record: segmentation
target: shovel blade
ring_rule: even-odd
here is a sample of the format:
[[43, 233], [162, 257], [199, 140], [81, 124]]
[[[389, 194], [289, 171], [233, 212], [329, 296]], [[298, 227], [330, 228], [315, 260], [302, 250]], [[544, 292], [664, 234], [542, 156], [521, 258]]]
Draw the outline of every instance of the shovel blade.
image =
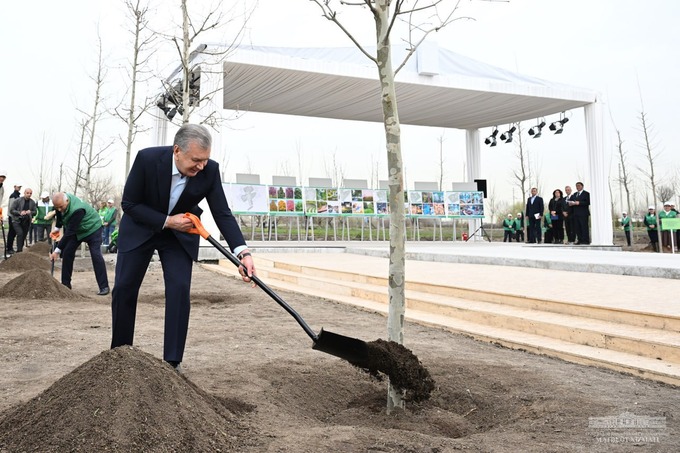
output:
[[343, 359], [358, 367], [365, 368], [369, 360], [368, 346], [364, 341], [327, 331], [321, 330], [317, 339], [314, 343], [312, 348], [335, 356]]

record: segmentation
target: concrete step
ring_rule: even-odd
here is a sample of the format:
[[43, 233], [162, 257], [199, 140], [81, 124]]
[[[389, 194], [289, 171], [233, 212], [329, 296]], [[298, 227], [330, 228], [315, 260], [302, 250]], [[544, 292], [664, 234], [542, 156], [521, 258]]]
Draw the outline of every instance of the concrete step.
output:
[[[436, 281], [423, 282], [409, 279], [407, 270], [406, 289], [422, 293], [435, 294], [472, 301], [499, 303], [526, 309], [562, 314], [635, 326], [680, 332], [680, 317], [666, 314], [654, 313], [632, 307], [622, 307], [604, 306], [593, 303], [569, 300], [571, 295], [561, 290], [559, 297], [546, 290], [546, 296], [540, 298], [528, 296], [510, 289], [506, 292], [461, 287]], [[276, 259], [276, 254], [257, 255], [258, 268], [265, 267], [289, 271], [303, 275], [342, 281], [371, 284], [387, 287], [388, 279], [380, 275], [381, 269], [374, 269], [357, 266], [357, 272], [319, 267], [312, 263], [308, 265]], [[333, 256], [338, 260], [346, 258], [346, 253]], [[373, 257], [359, 257], [357, 260], [370, 259]]]
[[[498, 343], [508, 347], [544, 354], [583, 364], [600, 366], [680, 386], [680, 334], [663, 330], [622, 325], [568, 315], [564, 315], [476, 301], [463, 300], [434, 294], [407, 291], [406, 318], [411, 321], [441, 327], [468, 335], [476, 339]], [[271, 288], [297, 292], [349, 304], [361, 309], [387, 314], [387, 289], [370, 283], [354, 282], [349, 280], [339, 281], [299, 274], [290, 270], [290, 266], [271, 267], [271, 263], [258, 258], [258, 276]], [[206, 266], [215, 271], [238, 277], [235, 267], [228, 262], [225, 266], [216, 265]]]

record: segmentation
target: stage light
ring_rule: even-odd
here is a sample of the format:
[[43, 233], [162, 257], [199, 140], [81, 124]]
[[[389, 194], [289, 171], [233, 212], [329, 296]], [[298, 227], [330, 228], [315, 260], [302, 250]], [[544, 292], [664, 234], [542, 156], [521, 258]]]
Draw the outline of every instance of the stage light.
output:
[[500, 139], [506, 143], [511, 143], [513, 140], [513, 134], [516, 130], [516, 126], [512, 126], [509, 130], [500, 135]]
[[497, 127], [494, 127], [492, 134], [485, 139], [484, 143], [489, 146], [492, 147], [496, 146], [497, 144], [496, 136], [498, 135], [498, 131]]
[[563, 118], [550, 124], [549, 129], [549, 130], [554, 131], [555, 134], [561, 134], [563, 131], [564, 124], [566, 124], [569, 120], [569, 118], [563, 117]]
[[545, 121], [541, 121], [540, 123], [533, 127], [529, 129], [529, 135], [533, 136], [533, 138], [538, 138], [540, 137], [542, 132], [542, 128], [546, 125]]

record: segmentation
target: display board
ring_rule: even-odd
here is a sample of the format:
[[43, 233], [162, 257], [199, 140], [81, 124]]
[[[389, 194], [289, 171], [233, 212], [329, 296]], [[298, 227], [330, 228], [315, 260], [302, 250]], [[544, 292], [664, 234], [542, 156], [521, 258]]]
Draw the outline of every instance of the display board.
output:
[[458, 192], [449, 191], [445, 192], [446, 214], [447, 217], [460, 218], [484, 218], [484, 203], [483, 205], [484, 196], [482, 191], [468, 191]]
[[268, 214], [269, 210], [267, 190], [267, 186], [263, 185], [249, 184], [240, 184], [233, 183], [229, 184], [223, 184], [223, 188], [228, 202], [233, 214], [240, 215], [259, 215]]
[[284, 186], [270, 185], [267, 189], [268, 195], [269, 213], [272, 215], [280, 215], [293, 216], [304, 215], [304, 208], [303, 191], [302, 187], [290, 186]]
[[[278, 185], [236, 184], [224, 184], [225, 195], [234, 214], [245, 215], [325, 216], [389, 216], [388, 192], [386, 189], [364, 189], [290, 186]], [[405, 192], [405, 213], [407, 217], [444, 218], [484, 218], [483, 191], [446, 191], [414, 190]]]

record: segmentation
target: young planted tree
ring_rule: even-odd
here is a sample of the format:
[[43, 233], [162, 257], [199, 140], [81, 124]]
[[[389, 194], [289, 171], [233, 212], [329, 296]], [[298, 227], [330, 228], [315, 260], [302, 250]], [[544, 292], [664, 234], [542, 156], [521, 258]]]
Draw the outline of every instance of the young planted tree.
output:
[[75, 175], [74, 192], [75, 195], [79, 186], [84, 189], [86, 198], [91, 202], [96, 202], [92, 198], [91, 183], [92, 185], [93, 172], [97, 169], [106, 167], [110, 162], [108, 149], [113, 144], [112, 140], [101, 145], [97, 135], [97, 126], [107, 111], [103, 106], [103, 88], [107, 72], [103, 62], [103, 49], [101, 38], [98, 36], [97, 69], [96, 75], [91, 78], [95, 85], [94, 99], [92, 101], [92, 109], [88, 112], [81, 112], [86, 116], [81, 123], [81, 140], [77, 162], [77, 170]]
[[[512, 174], [515, 185], [520, 189], [520, 199], [523, 200], [527, 195], [529, 191], [531, 182], [532, 174], [529, 159], [529, 153], [524, 144], [524, 135], [521, 122], [516, 124], [517, 130], [514, 136], [516, 155], [520, 164], [512, 170]], [[522, 207], [522, 211], [524, 211], [524, 207]]]
[[439, 176], [438, 180], [439, 186], [439, 190], [444, 190], [443, 184], [444, 180], [445, 170], [445, 157], [443, 144], [445, 140], [443, 134], [438, 137], [439, 149], [439, 157], [438, 161], [439, 171]]
[[[166, 35], [173, 43], [179, 58], [181, 76], [179, 80], [171, 78], [164, 82], [166, 92], [158, 103], [159, 107], [167, 110], [166, 115], [171, 121], [175, 112], [180, 113], [182, 125], [188, 123], [195, 110], [200, 106], [212, 106], [215, 95], [221, 90], [220, 85], [213, 80], [222, 76], [220, 63], [239, 45], [245, 33], [247, 24], [257, 3], [242, 2], [243, 10], [240, 10], [240, 5], [230, 1], [230, 7], [226, 9], [220, 1], [207, 12], [189, 11], [189, 0], [181, 0], [182, 36]], [[201, 123], [216, 128], [223, 120], [221, 110], [215, 102], [215, 108], [203, 110]], [[228, 28], [232, 37], [217, 46], [208, 48], [205, 44], [195, 45], [211, 37], [219, 36], [221, 30]], [[176, 109], [167, 108], [168, 103], [176, 105]], [[209, 72], [211, 67], [217, 67], [217, 72]], [[172, 111], [172, 115], [167, 114]]]
[[672, 185], [660, 184], [656, 186], [657, 196], [662, 203], [664, 202], [671, 201], [675, 192], [675, 191]]
[[[619, 175], [616, 181], [621, 185], [622, 185], [626, 195], [626, 208], [628, 213], [631, 213], [632, 204], [631, 203], [631, 189], [632, 183], [627, 163], [627, 153], [624, 149], [623, 142], [620, 131], [616, 130], [618, 142], [617, 147], [619, 158]], [[621, 206], [622, 210], [625, 207]]]
[[[451, 6], [446, 11], [447, 1], [441, 0], [414, 1], [400, 0], [357, 0], [353, 1], [339, 0], [310, 0], [320, 7], [323, 17], [338, 26], [366, 57], [372, 61], [377, 67], [386, 144], [389, 185], [389, 204], [394, 207], [402, 206], [404, 198], [404, 169], [401, 148], [400, 126], [395, 85], [395, 76], [429, 34], [446, 26], [456, 19], [454, 15], [460, 2], [449, 2]], [[403, 345], [403, 333], [405, 309], [405, 234], [404, 211], [400, 209], [392, 209], [390, 213], [390, 230], [388, 336], [389, 340]], [[341, 22], [338, 12], [339, 7], [347, 8], [360, 7], [367, 11], [372, 17], [375, 24], [376, 49], [373, 54], [359, 42], [346, 23]], [[394, 69], [392, 61], [392, 34], [398, 21], [406, 27], [404, 40], [408, 51], [404, 60]], [[398, 391], [388, 384], [388, 397], [387, 410], [404, 407], [404, 402]]]
[[[647, 177], [653, 198], [653, 206], [658, 206], [657, 189], [657, 182], [655, 168], [655, 164], [658, 154], [655, 150], [655, 144], [653, 136], [653, 125], [649, 122], [645, 111], [643, 102], [641, 97], [641, 110], [639, 118], [643, 141], [641, 145], [648, 164], [649, 168], [639, 167], [638, 168], [641, 173]], [[658, 216], [658, 208], [655, 212], [656, 216], [656, 225], [660, 224]], [[659, 247], [658, 251], [662, 252], [662, 247]]]
[[129, 82], [128, 101], [127, 106], [123, 106], [124, 100], [121, 106], [115, 109], [115, 115], [126, 124], [127, 129], [125, 138], [120, 137], [126, 149], [125, 168], [125, 179], [129, 173], [132, 147], [137, 134], [144, 131], [140, 126], [138, 120], [153, 104], [152, 100], [148, 97], [139, 102], [138, 97], [138, 85], [150, 79], [147, 69], [149, 59], [153, 50], [153, 46], [156, 36], [150, 29], [148, 22], [150, 12], [148, 5], [140, 0], [125, 0], [126, 11], [129, 22], [129, 32], [132, 36], [132, 56], [127, 65]]

